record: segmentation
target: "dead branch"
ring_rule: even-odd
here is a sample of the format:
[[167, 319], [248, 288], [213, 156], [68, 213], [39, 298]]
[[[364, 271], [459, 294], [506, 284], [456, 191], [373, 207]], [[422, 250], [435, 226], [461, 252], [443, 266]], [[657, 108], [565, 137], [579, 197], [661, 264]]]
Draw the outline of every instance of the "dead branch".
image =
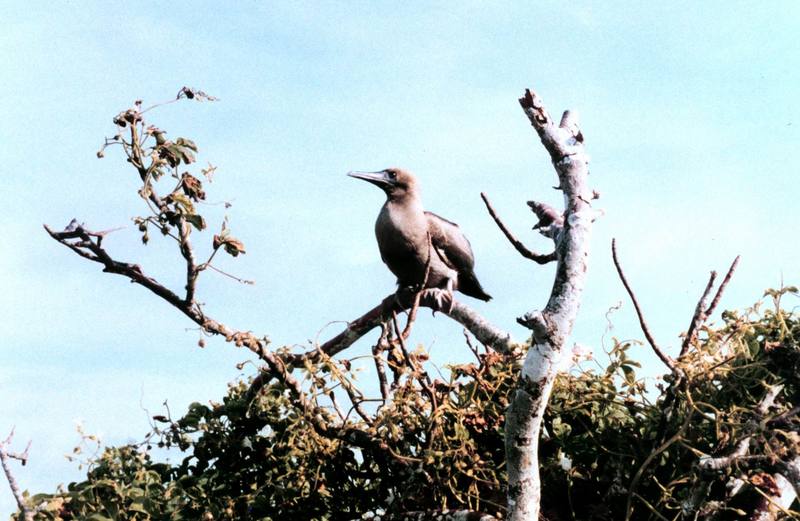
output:
[[[319, 351], [330, 356], [337, 354], [350, 346], [373, 329], [390, 320], [393, 313], [400, 313], [414, 306], [414, 302], [409, 303], [395, 294], [390, 294], [379, 304], [358, 318], [350, 322], [344, 330], [315, 349], [303, 354], [291, 356], [286, 359], [295, 366], [305, 360], [316, 361]], [[424, 290], [419, 293], [419, 306], [430, 308], [445, 314], [466, 328], [483, 344], [501, 353], [508, 353], [516, 349], [516, 344], [508, 333], [491, 324], [478, 313], [466, 305], [454, 299], [450, 309], [441, 309], [436, 298], [440, 290], [434, 288]]]
[[29, 449], [31, 444], [30, 441], [22, 453], [8, 452], [8, 447], [13, 440], [14, 432], [14, 428], [12, 428], [10, 434], [4, 441], [0, 442], [0, 461], [12, 494], [25, 521], [32, 521], [37, 510], [36, 508], [31, 508], [27, 503], [21, 491], [10, 466], [10, 460], [13, 459], [19, 460], [23, 466], [27, 463]]
[[716, 271], [712, 271], [706, 287], [701, 297], [698, 302], [693, 316], [683, 342], [679, 356], [683, 356], [687, 352], [689, 347], [694, 340], [698, 329], [708, 318], [715, 310], [721, 299], [724, 292], [734, 273], [741, 256], [737, 256], [732, 263], [709, 306], [705, 308], [705, 302], [709, 295], [717, 275]]
[[[390, 454], [380, 442], [365, 431], [350, 427], [336, 427], [337, 422], [330, 418], [327, 411], [312, 404], [308, 399], [300, 384], [291, 374], [291, 368], [281, 357], [267, 349], [268, 341], [265, 337], [258, 338], [250, 332], [236, 331], [221, 323], [206, 316], [194, 302], [185, 300], [152, 278], [145, 275], [139, 266], [114, 260], [100, 245], [93, 235], [81, 226], [61, 232], [55, 232], [45, 225], [47, 231], [53, 239], [68, 247], [83, 257], [103, 265], [105, 272], [123, 275], [133, 282], [143, 286], [172, 305], [197, 324], [208, 334], [223, 336], [227, 341], [232, 342], [238, 347], [246, 347], [267, 364], [268, 375], [259, 375], [251, 385], [252, 395], [271, 378], [277, 378], [284, 382], [291, 395], [292, 400], [304, 411], [315, 430], [321, 435], [339, 439], [345, 439], [357, 446], [383, 455], [384, 459], [389, 458]], [[405, 465], [405, 461], [391, 458]]]
[[532, 91], [526, 90], [519, 103], [550, 155], [559, 180], [559, 189], [564, 193], [565, 207], [563, 214], [539, 203], [529, 205], [539, 218], [539, 232], [553, 239], [558, 262], [554, 284], [547, 305], [543, 311], [529, 311], [523, 321], [533, 331], [532, 346], [527, 353], [518, 384], [506, 417], [506, 458], [509, 478], [508, 493], [508, 515], [511, 521], [538, 520], [540, 507], [541, 491], [538, 448], [543, 418], [559, 368], [563, 352], [579, 308], [588, 268], [589, 239], [594, 213], [589, 203], [595, 194], [587, 187], [588, 159], [583, 146], [583, 136], [579, 128], [576, 115], [566, 111], [557, 126], [544, 108], [541, 99]]
[[617, 256], [616, 243], [616, 239], [612, 239], [612, 257], [619, 276], [625, 288], [631, 299], [638, 317], [641, 328], [648, 342], [653, 350], [662, 362], [675, 374], [677, 370], [674, 362], [657, 344], [647, 324], [635, 294], [629, 284]]
[[563, 216], [554, 208], [544, 203], [535, 201], [528, 201], [527, 204], [531, 210], [536, 216], [538, 220], [537, 224], [532, 229], [537, 230], [544, 236], [552, 239], [556, 239], [557, 235], [563, 228]]
[[720, 300], [738, 265], [740, 258], [738, 254], [732, 263], [715, 296], [708, 308], [706, 309], [705, 314], [706, 317], [710, 316], [715, 310]]
[[384, 359], [382, 355], [388, 332], [387, 326], [385, 323], [380, 326], [382, 328], [380, 337], [373, 347], [372, 352], [378, 378], [381, 396], [384, 406], [389, 399], [390, 395], [390, 390], [384, 365]]
[[494, 209], [486, 194], [482, 192], [481, 197], [484, 202], [488, 212], [505, 236], [518, 252], [524, 257], [540, 264], [545, 264], [556, 260], [556, 255], [554, 251], [548, 254], [538, 254], [531, 251], [519, 240], [515, 237], [511, 231], [507, 228]]
[[703, 293], [698, 301], [697, 305], [682, 345], [679, 356], [683, 356], [687, 351], [689, 346], [695, 337], [697, 328], [706, 321], [706, 316], [705, 312], [706, 306], [706, 300], [712, 289], [717, 275], [716, 271], [711, 271], [708, 281]]

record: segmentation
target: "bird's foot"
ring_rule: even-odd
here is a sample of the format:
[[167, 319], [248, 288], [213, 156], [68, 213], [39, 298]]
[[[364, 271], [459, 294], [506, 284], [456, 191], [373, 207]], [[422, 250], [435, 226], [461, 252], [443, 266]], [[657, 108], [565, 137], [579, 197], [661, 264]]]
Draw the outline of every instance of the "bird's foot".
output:
[[433, 307], [434, 316], [436, 311], [440, 311], [447, 314], [451, 313], [454, 305], [454, 296], [452, 291], [447, 289], [433, 288], [428, 291], [432, 291]]

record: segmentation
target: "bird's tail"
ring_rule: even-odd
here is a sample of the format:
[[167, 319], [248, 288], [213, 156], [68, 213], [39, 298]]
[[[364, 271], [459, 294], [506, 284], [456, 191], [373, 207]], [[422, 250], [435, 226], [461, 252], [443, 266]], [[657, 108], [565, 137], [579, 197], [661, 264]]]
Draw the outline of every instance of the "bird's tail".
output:
[[458, 289], [461, 293], [487, 302], [493, 298], [485, 292], [474, 273], [469, 273], [467, 274], [459, 274], [458, 281]]

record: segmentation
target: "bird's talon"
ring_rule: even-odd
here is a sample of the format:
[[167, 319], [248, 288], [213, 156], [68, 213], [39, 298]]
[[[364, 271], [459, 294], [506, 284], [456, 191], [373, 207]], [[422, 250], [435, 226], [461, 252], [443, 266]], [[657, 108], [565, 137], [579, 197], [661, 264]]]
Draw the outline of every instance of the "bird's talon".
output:
[[436, 311], [443, 312], [447, 314], [451, 313], [454, 306], [454, 297], [452, 291], [442, 289], [438, 289], [433, 299], [435, 304], [434, 311], [434, 316]]

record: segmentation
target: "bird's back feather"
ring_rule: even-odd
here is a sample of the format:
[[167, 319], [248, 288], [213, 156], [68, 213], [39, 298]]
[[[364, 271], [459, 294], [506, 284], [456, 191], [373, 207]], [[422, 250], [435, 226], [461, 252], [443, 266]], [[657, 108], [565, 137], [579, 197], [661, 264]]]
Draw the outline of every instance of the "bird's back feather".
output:
[[443, 262], [458, 273], [458, 290], [466, 295], [487, 301], [492, 297], [486, 293], [481, 286], [474, 272], [474, 258], [471, 246], [468, 240], [461, 231], [458, 225], [431, 212], [425, 211], [428, 222], [428, 228], [433, 246]]

